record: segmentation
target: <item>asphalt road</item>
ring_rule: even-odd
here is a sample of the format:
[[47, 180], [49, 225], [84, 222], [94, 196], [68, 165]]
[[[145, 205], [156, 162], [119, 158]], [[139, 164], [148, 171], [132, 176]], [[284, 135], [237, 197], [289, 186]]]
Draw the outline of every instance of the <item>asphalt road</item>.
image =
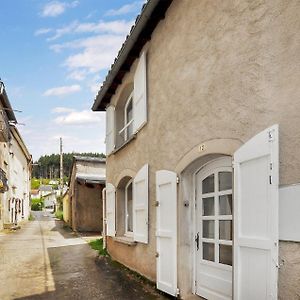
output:
[[167, 299], [155, 291], [151, 286], [140, 282], [125, 271], [112, 264], [107, 260], [98, 260], [96, 251], [92, 250], [85, 240], [63, 227], [63, 222], [54, 219], [48, 212], [36, 212], [34, 221], [27, 222], [21, 229], [14, 233], [0, 234], [0, 300], [21, 299], [119, 299], [125, 300], [146, 299]]

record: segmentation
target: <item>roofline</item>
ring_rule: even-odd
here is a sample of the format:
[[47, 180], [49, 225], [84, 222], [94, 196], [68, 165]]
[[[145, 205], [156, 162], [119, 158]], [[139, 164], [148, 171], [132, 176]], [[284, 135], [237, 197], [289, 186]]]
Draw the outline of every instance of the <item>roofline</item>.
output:
[[151, 39], [151, 35], [159, 22], [165, 17], [165, 13], [173, 0], [149, 0], [143, 7], [141, 14], [137, 17], [135, 25], [131, 29], [117, 56], [108, 73], [104, 82], [97, 95], [92, 108], [93, 111], [104, 111], [111, 98], [114, 94], [117, 88], [121, 83], [124, 76], [130, 69], [131, 66], [140, 53], [144, 45]]
[[78, 156], [74, 155], [76, 156], [73, 156], [74, 161], [82, 161], [89, 162], [102, 163], [106, 163], [106, 159], [104, 158], [94, 157]]
[[[70, 187], [72, 175], [73, 174], [73, 170], [74, 164], [76, 167], [76, 162], [79, 161], [91, 162], [98, 163], [106, 163], [106, 159], [104, 158], [90, 157], [78, 156], [74, 155], [73, 158], [73, 159], [69, 174], [69, 179], [68, 186]], [[75, 169], [75, 173], [76, 175], [76, 171]]]
[[0, 95], [2, 96], [1, 98], [1, 102], [4, 108], [5, 113], [10, 121], [18, 122], [16, 118], [10, 102], [9, 100], [6, 92], [4, 83], [0, 80]]

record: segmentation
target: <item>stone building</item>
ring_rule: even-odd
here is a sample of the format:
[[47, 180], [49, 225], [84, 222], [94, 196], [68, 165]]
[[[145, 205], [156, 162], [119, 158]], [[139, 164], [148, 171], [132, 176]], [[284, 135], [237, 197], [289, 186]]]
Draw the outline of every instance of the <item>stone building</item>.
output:
[[0, 82], [1, 117], [0, 118], [0, 163], [1, 173], [5, 178], [5, 187], [0, 195], [0, 229], [4, 227], [10, 227], [15, 225], [22, 221], [28, 220], [30, 213], [30, 186], [31, 174], [32, 158], [17, 128], [16, 127], [17, 121], [5, 90], [3, 82]]
[[251, 1], [148, 0], [109, 72], [94, 102], [93, 111], [106, 111], [107, 182], [106, 190], [107, 248], [113, 258], [157, 283], [157, 288], [174, 296], [179, 294], [184, 299], [201, 298], [212, 299], [298, 299], [300, 292], [300, 232], [299, 203], [300, 159], [298, 154], [300, 145], [300, 67], [300, 1]]
[[102, 232], [103, 226], [102, 191], [105, 186], [106, 166], [105, 159], [86, 157], [75, 156], [73, 159], [73, 163], [70, 176], [69, 185], [68, 198], [63, 201], [63, 205], [69, 205], [69, 207], [64, 207], [63, 210], [67, 214], [65, 217], [68, 221], [68, 223], [74, 231], [91, 231]]

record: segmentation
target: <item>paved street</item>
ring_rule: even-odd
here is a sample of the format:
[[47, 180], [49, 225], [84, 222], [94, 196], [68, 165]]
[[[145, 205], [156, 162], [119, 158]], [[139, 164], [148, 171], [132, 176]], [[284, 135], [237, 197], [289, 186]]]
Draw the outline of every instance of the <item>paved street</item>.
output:
[[22, 229], [14, 233], [0, 234], [0, 300], [17, 299], [164, 299], [164, 297], [158, 294], [149, 285], [143, 285], [127, 275], [124, 271], [104, 260], [96, 261], [96, 253], [83, 239], [64, 229], [61, 221], [57, 221], [47, 213], [41, 212], [36, 213], [36, 219], [24, 225]]

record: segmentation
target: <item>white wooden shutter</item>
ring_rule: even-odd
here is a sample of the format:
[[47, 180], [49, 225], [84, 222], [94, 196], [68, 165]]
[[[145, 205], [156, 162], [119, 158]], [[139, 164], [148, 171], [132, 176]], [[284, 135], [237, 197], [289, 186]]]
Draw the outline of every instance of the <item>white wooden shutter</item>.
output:
[[173, 172], [164, 170], [156, 171], [156, 197], [158, 202], [156, 212], [156, 227], [157, 259], [157, 288], [171, 295], [176, 296], [177, 292], [177, 175]]
[[107, 232], [107, 236], [115, 236], [116, 227], [115, 222], [115, 188], [112, 184], [108, 183], [106, 185], [106, 216]]
[[260, 133], [244, 144], [234, 155], [234, 262], [233, 266], [234, 274], [234, 299], [239, 300], [258, 299], [262, 300], [267, 299], [277, 299], [278, 234], [278, 177], [279, 173], [278, 160], [278, 125], [274, 125]]
[[133, 230], [134, 240], [138, 242], [144, 243], [148, 244], [148, 164], [145, 164], [139, 171], [135, 177], [133, 181]]
[[108, 155], [114, 150], [115, 146], [115, 107], [113, 106], [109, 106], [106, 110], [106, 151], [106, 155]]
[[133, 128], [134, 132], [140, 129], [147, 121], [147, 91], [146, 68], [146, 54], [147, 53], [143, 52], [140, 57], [138, 63], [134, 77], [134, 81], [133, 112]]

